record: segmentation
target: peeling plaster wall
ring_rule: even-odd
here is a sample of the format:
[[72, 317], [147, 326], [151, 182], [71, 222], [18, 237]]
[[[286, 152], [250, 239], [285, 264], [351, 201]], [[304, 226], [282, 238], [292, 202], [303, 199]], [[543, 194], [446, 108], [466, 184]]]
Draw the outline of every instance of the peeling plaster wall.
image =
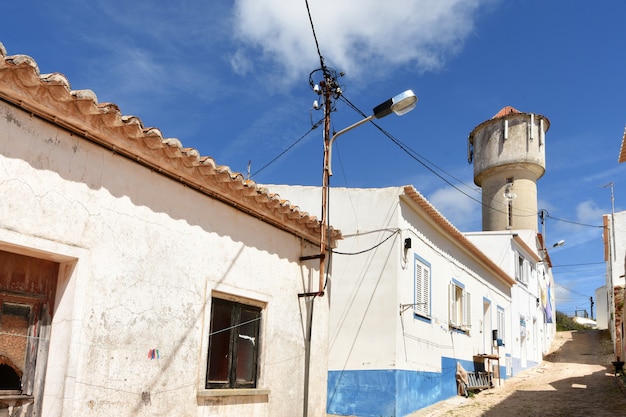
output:
[[[304, 346], [306, 302], [296, 294], [310, 290], [309, 283], [317, 281], [317, 262], [300, 263], [299, 256], [315, 253], [316, 248], [287, 233], [181, 185], [109, 151], [0, 102], [0, 249], [60, 260], [61, 266], [45, 384], [43, 416], [242, 416], [290, 416], [302, 414], [304, 390]], [[212, 290], [265, 304], [261, 326], [259, 389], [270, 391], [253, 396], [200, 397], [204, 384]], [[322, 299], [315, 302], [309, 401], [309, 415], [323, 415], [326, 403], [328, 303]], [[158, 359], [148, 357], [152, 349], [159, 350]]]

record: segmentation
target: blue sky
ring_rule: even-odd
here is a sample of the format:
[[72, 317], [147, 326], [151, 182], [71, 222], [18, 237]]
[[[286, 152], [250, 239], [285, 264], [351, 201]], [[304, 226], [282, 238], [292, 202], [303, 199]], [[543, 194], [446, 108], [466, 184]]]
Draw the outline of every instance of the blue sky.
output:
[[[462, 231], [480, 230], [480, 192], [473, 184], [473, 167], [467, 161], [467, 138], [472, 129], [508, 105], [548, 117], [551, 125], [546, 137], [547, 171], [538, 183], [539, 208], [547, 210], [546, 235], [548, 244], [564, 239], [566, 244], [550, 251], [557, 285], [558, 309], [567, 313], [589, 308], [589, 298], [604, 282], [602, 228], [602, 214], [611, 212], [611, 189], [602, 187], [613, 181], [616, 211], [626, 210], [626, 165], [616, 162], [626, 122], [626, 32], [624, 26], [626, 3], [620, 0], [589, 1], [413, 0], [308, 0], [321, 52], [328, 66], [347, 74], [340, 78], [345, 97], [368, 115], [374, 106], [405, 89], [413, 89], [420, 99], [414, 111], [402, 117], [387, 117], [378, 123], [415, 153], [411, 156], [369, 124], [338, 139], [333, 152], [333, 186], [378, 187], [412, 184]], [[26, 54], [36, 59], [42, 73], [59, 72], [67, 76], [73, 89], [93, 89], [100, 102], [115, 102], [126, 115], [137, 115], [147, 126], [151, 126], [238, 172], [246, 173], [249, 162], [255, 182], [320, 185], [322, 173], [322, 129], [308, 130], [324, 115], [311, 107], [317, 97], [309, 87], [309, 74], [320, 66], [304, 0], [179, 1], [171, 2], [101, 0], [41, 2], [28, 0], [4, 4], [0, 38], [9, 55]], [[339, 130], [360, 119], [360, 115], [340, 101], [333, 116], [333, 129]], [[288, 148], [287, 152], [270, 165], [266, 165]]]

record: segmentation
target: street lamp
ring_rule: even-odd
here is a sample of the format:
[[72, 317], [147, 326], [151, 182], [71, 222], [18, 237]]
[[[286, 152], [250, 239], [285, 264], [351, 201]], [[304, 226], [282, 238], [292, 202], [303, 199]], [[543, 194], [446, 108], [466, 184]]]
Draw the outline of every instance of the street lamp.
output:
[[325, 166], [325, 172], [327, 171], [329, 176], [332, 176], [332, 169], [331, 165], [332, 159], [332, 146], [335, 140], [341, 135], [357, 127], [374, 119], [380, 119], [392, 113], [402, 116], [415, 108], [418, 99], [412, 90], [407, 90], [382, 103], [375, 107], [372, 112], [373, 114], [345, 128], [334, 134], [330, 140], [328, 151], [327, 166]]
[[307, 329], [305, 353], [305, 380], [303, 416], [308, 417], [309, 379], [309, 372], [311, 352], [311, 341], [313, 318], [313, 301], [315, 297], [324, 295], [325, 261], [327, 249], [331, 239], [326, 242], [328, 231], [327, 219], [328, 207], [327, 201], [328, 197], [329, 179], [332, 174], [331, 169], [331, 154], [333, 142], [341, 135], [373, 119], [380, 119], [394, 112], [400, 116], [406, 114], [414, 108], [418, 99], [412, 90], [408, 90], [374, 107], [373, 114], [348, 127], [341, 130], [330, 137], [330, 117], [332, 109], [331, 101], [334, 95], [339, 94], [341, 91], [332, 77], [327, 77], [321, 90], [315, 85], [314, 92], [322, 91], [325, 100], [324, 155], [322, 191], [322, 211], [320, 223], [320, 245], [319, 284], [317, 292], [308, 292], [299, 294], [298, 297], [313, 297], [308, 313], [307, 320], [308, 324]]
[[[320, 251], [319, 286], [317, 295], [324, 295], [325, 266], [324, 266], [327, 249], [327, 232], [328, 197], [329, 179], [332, 174], [331, 165], [332, 145], [337, 138], [343, 134], [361, 125], [374, 119], [380, 119], [392, 113], [402, 116], [415, 108], [418, 99], [412, 90], [407, 90], [380, 104], [374, 108], [371, 115], [341, 130], [328, 139], [328, 129], [325, 133], [324, 164], [322, 187], [322, 205]], [[326, 100], [327, 100], [326, 129], [330, 126], [329, 120], [330, 114], [330, 95], [327, 95]]]
[[565, 240], [561, 240], [557, 242], [552, 245], [552, 248], [554, 248], [562, 246], [565, 244]]

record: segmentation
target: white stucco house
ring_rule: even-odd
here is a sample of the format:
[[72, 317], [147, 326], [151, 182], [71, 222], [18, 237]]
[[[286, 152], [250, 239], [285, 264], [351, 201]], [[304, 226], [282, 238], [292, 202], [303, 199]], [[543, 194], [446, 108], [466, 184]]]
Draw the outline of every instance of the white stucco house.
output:
[[[473, 244], [443, 216], [412, 186], [372, 189], [330, 188], [329, 221], [342, 230], [343, 238], [332, 253], [332, 280], [326, 285], [331, 305], [329, 346], [328, 413], [355, 416], [402, 416], [457, 394], [455, 376], [457, 361], [469, 372], [479, 368], [495, 372], [494, 384], [498, 384], [497, 375], [505, 379], [505, 360], [511, 353], [514, 336], [511, 327], [511, 290], [515, 280]], [[321, 189], [316, 187], [272, 185], [268, 186], [312, 213], [321, 210]]]
[[[62, 74], [41, 74], [34, 59], [20, 55], [8, 56], [0, 45], [0, 415], [61, 417], [142, 416], [322, 416], [326, 410], [328, 331], [328, 299], [301, 296], [317, 290], [317, 281], [320, 221], [267, 190], [171, 139], [163, 138], [158, 129], [144, 127], [139, 118], [123, 115], [115, 104], [98, 102], [93, 91], [73, 91]], [[506, 285], [493, 286], [494, 298], [505, 304]], [[331, 241], [341, 237], [337, 231], [331, 230]]]
[[596, 327], [599, 329], [604, 330], [608, 329], [608, 321], [609, 313], [608, 315], [609, 295], [604, 284], [595, 290], [595, 307], [596, 305], [595, 315]]
[[510, 357], [507, 357], [507, 374], [514, 375], [521, 371], [538, 365], [549, 351], [556, 332], [556, 318], [554, 284], [549, 254], [543, 243], [542, 235], [533, 230], [512, 230], [510, 231], [490, 231], [463, 233], [466, 237], [510, 275], [515, 277], [516, 282], [512, 289], [510, 349]]
[[[625, 330], [623, 322], [625, 315], [624, 306], [626, 282], [625, 278], [626, 270], [626, 210], [603, 215], [603, 230], [604, 257], [606, 264], [606, 277], [604, 291], [596, 292], [596, 299], [606, 298], [604, 310], [606, 316], [606, 323], [612, 337], [615, 355], [623, 361], [626, 356]], [[596, 310], [599, 318], [604, 314], [599, 311], [602, 306], [599, 302]]]

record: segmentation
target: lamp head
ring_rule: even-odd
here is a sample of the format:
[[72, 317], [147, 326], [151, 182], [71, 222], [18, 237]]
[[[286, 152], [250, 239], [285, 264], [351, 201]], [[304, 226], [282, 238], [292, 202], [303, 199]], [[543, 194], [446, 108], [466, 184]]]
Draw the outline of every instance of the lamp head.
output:
[[418, 99], [412, 90], [406, 90], [405, 92], [401, 93], [377, 106], [373, 110], [373, 114], [376, 119], [380, 119], [392, 113], [393, 112], [400, 116], [405, 114], [415, 108]]

